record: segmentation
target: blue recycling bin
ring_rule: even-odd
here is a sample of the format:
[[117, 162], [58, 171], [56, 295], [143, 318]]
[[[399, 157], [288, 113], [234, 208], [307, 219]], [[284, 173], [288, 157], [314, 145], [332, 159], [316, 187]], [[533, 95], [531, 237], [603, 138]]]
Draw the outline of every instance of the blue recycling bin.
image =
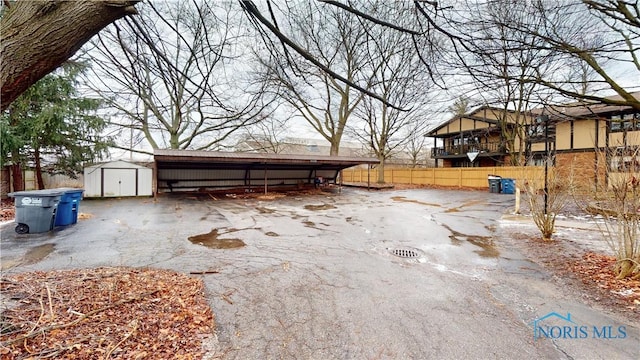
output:
[[501, 183], [502, 193], [505, 194], [515, 194], [515, 179], [507, 178], [503, 178], [501, 179]]
[[17, 224], [15, 231], [20, 234], [35, 233], [41, 233], [53, 230], [56, 219], [57, 211], [57, 205], [63, 193], [62, 191], [56, 190], [37, 190], [33, 191], [24, 191], [9, 193], [8, 196], [15, 198], [15, 206], [16, 210], [15, 221]]
[[62, 192], [56, 215], [55, 226], [64, 226], [77, 223], [80, 202], [84, 191], [83, 189], [69, 188], [59, 188], [54, 190]]

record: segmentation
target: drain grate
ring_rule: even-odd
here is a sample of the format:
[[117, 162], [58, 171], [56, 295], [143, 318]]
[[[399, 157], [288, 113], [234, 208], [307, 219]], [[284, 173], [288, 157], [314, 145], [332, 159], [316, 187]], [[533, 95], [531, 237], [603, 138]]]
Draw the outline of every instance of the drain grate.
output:
[[396, 256], [404, 258], [416, 258], [420, 257], [420, 253], [417, 250], [413, 249], [401, 248], [399, 249], [395, 249], [391, 250], [391, 253]]

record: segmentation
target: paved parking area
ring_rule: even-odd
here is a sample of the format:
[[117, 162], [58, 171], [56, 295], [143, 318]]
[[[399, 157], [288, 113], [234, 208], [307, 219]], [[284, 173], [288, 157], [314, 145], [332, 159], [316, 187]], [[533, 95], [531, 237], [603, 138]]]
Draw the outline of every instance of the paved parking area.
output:
[[[638, 327], [601, 310], [588, 307], [549, 282], [550, 276], [496, 235], [498, 220], [513, 201], [513, 196], [467, 191], [416, 190], [372, 192], [346, 188], [342, 193], [280, 198], [274, 200], [165, 196], [155, 199], [84, 200], [80, 212], [92, 215], [73, 226], [38, 235], [16, 235], [11, 225], [2, 227], [1, 259], [4, 272], [104, 266], [145, 266], [167, 268], [186, 273], [203, 273], [208, 298], [216, 316], [217, 339], [209, 356], [228, 359], [275, 358], [339, 359], [546, 358], [638, 358]], [[576, 325], [625, 327], [627, 337], [620, 339], [565, 338], [535, 339], [532, 322], [550, 312], [571, 313]]]

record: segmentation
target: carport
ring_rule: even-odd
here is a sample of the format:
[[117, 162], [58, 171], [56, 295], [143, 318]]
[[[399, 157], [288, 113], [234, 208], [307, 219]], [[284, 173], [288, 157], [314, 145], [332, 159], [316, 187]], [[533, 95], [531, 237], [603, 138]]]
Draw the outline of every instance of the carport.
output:
[[319, 181], [323, 183], [335, 183], [341, 170], [353, 166], [379, 164], [376, 158], [280, 154], [223, 152], [167, 149], [169, 150], [154, 150], [155, 193], [180, 191], [236, 189], [261, 190], [268, 191], [269, 187], [298, 187], [312, 185]]

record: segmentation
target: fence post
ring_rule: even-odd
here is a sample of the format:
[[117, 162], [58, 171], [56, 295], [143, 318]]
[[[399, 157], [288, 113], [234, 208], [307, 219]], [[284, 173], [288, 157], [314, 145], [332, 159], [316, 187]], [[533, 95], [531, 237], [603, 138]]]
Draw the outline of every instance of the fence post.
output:
[[460, 189], [462, 186], [462, 169], [464, 168], [459, 168], [458, 173], [459, 171], [458, 181], [458, 185]]

